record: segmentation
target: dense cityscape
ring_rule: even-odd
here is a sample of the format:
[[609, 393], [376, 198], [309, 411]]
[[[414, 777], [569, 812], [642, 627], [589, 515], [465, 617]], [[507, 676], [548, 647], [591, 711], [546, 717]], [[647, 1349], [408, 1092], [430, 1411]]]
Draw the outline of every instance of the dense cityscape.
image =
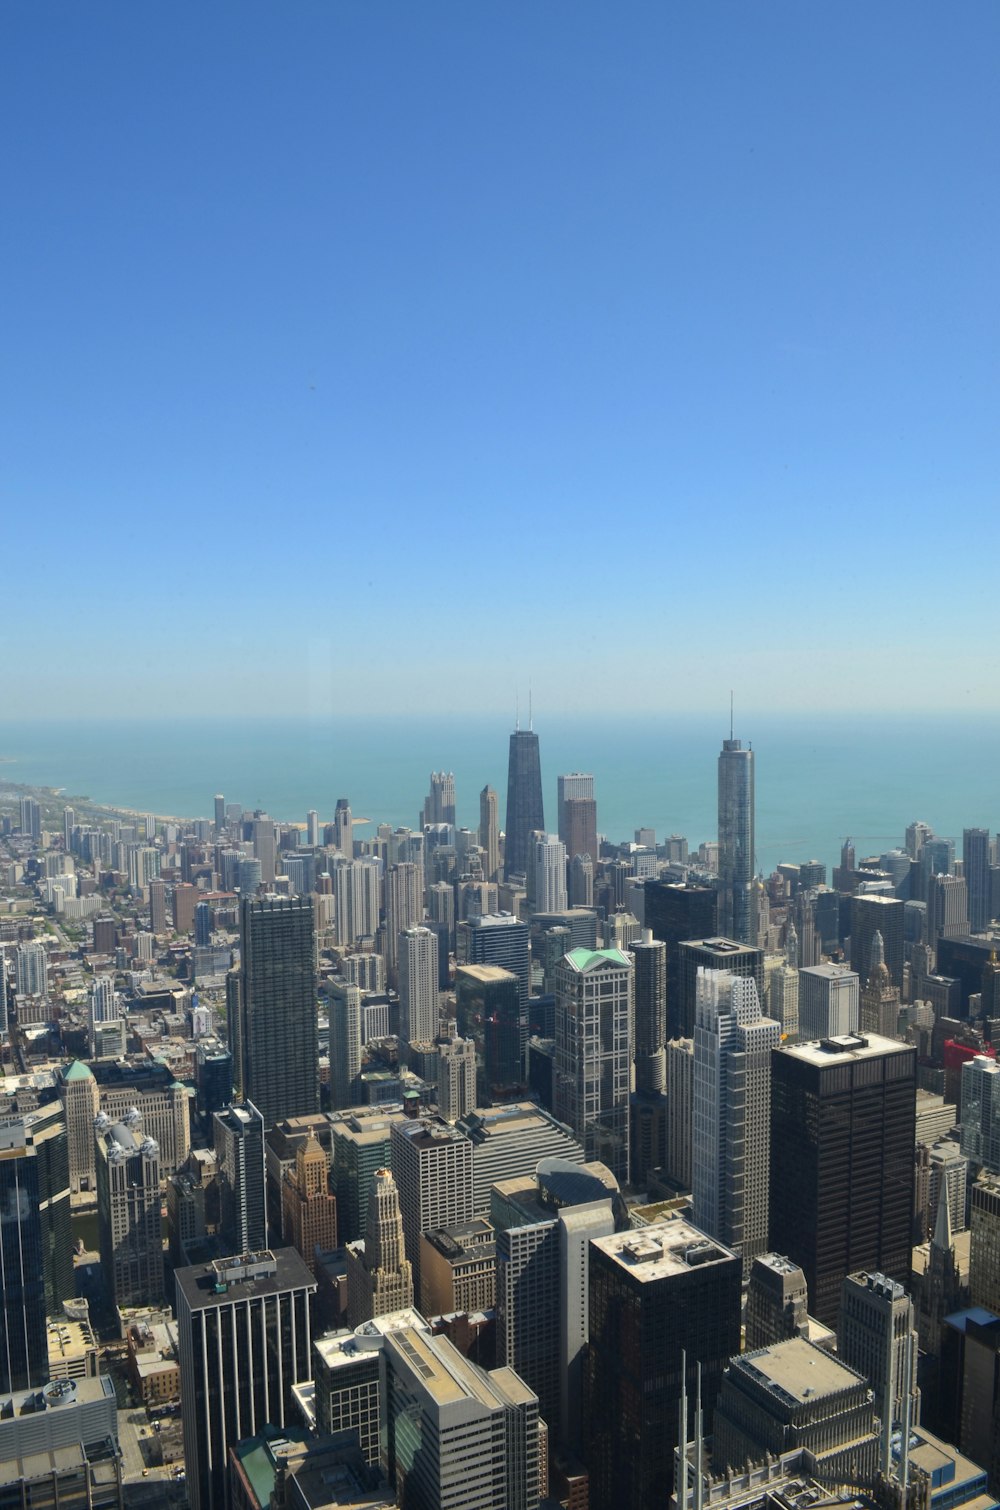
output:
[[559, 774], [556, 814], [544, 810], [540, 735], [521, 726], [510, 735], [507, 792], [480, 791], [478, 828], [458, 827], [454, 775], [435, 770], [410, 829], [353, 813], [346, 795], [291, 822], [216, 794], [209, 818], [113, 811], [51, 789], [0, 783], [0, 1027], [4, 1044], [0, 1118], [0, 1505], [275, 1510], [403, 1506], [418, 1510], [806, 1510], [840, 1504], [872, 1510], [995, 1510], [1000, 1477], [1000, 837], [971, 826], [956, 840], [915, 819], [882, 854], [860, 854], [848, 838], [831, 873], [820, 860], [756, 868], [754, 749], [730, 732], [719, 753], [717, 835], [602, 834], [593, 775]]

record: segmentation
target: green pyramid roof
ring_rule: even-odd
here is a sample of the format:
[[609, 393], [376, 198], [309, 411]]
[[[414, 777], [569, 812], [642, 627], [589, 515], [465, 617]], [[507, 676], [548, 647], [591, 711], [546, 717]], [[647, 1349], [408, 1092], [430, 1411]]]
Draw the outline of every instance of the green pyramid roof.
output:
[[82, 1061], [76, 1060], [63, 1070], [64, 1079], [68, 1082], [73, 1081], [85, 1080], [93, 1078], [92, 1072], [88, 1066]]

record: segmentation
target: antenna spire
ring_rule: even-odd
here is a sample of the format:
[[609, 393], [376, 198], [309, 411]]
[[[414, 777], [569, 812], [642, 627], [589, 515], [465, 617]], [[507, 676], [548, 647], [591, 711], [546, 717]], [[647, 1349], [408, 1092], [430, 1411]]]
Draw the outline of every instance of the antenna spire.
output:
[[730, 720], [730, 740], [732, 741], [733, 737], [734, 723], [734, 717], [733, 713], [734, 705], [734, 695], [731, 689], [731, 707], [730, 711], [731, 715]]
[[515, 695], [515, 732], [519, 732], [519, 694], [516, 690]]
[[529, 732], [533, 727], [532, 702], [532, 693], [531, 684], [529, 680]]

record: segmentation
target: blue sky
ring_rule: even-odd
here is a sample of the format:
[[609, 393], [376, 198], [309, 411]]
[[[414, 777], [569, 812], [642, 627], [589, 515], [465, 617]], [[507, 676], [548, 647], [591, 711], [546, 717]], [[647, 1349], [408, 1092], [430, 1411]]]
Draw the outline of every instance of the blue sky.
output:
[[6, 146], [0, 255], [5, 290], [0, 381], [4, 698], [8, 713], [159, 710], [277, 712], [512, 708], [516, 689], [558, 715], [607, 700], [632, 709], [716, 709], [732, 684], [745, 709], [987, 707], [995, 704], [997, 494], [1000, 6], [983, 3], [592, 3], [588, 0], [122, 3], [9, 0], [0, 19], [0, 121]]

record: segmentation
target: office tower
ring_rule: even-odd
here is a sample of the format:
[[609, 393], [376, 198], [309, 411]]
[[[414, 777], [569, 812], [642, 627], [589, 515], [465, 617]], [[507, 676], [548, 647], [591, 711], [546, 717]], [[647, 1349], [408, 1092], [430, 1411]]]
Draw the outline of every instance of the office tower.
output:
[[977, 1055], [963, 1063], [961, 1070], [961, 1152], [970, 1162], [994, 1173], [1000, 1173], [1000, 1066], [995, 1059], [984, 1055]]
[[340, 1329], [317, 1338], [313, 1344], [313, 1370], [316, 1425], [319, 1432], [328, 1435], [350, 1432], [355, 1436], [365, 1460], [370, 1467], [378, 1469], [380, 1462], [380, 1407], [381, 1399], [380, 1362], [382, 1333], [374, 1328], [374, 1335], [357, 1335], [353, 1330]]
[[589, 856], [579, 854], [572, 857], [569, 867], [568, 896], [570, 907], [591, 909], [594, 903], [594, 863]]
[[912, 860], [919, 860], [921, 852], [926, 841], [933, 837], [933, 831], [929, 825], [920, 821], [916, 821], [907, 826], [905, 837], [905, 850]]
[[[428, 888], [428, 911], [429, 919], [446, 938], [449, 952], [454, 948], [456, 917], [456, 895], [454, 886], [444, 881], [435, 883]], [[474, 910], [477, 915], [484, 910], [475, 906]]]
[[402, 1111], [386, 1111], [379, 1105], [331, 1115], [332, 1182], [338, 1203], [338, 1230], [341, 1244], [363, 1238], [370, 1190], [377, 1170], [388, 1166], [390, 1157], [390, 1130], [393, 1122], [403, 1120]]
[[589, 1240], [623, 1229], [628, 1219], [616, 1179], [602, 1163], [574, 1165], [559, 1157], [542, 1159], [534, 1171], [496, 1182], [492, 1190], [490, 1216], [495, 1229], [497, 1342], [497, 1360], [515, 1370], [538, 1396], [543, 1419], [571, 1450], [577, 1450], [581, 1425], [583, 1362], [589, 1335]]
[[251, 1102], [216, 1112], [213, 1118], [213, 1134], [220, 1188], [220, 1243], [224, 1250], [236, 1254], [255, 1252], [267, 1246], [267, 1239], [264, 1125], [262, 1115]]
[[664, 1502], [673, 1484], [682, 1380], [682, 1354], [686, 1354], [686, 1392], [694, 1398], [697, 1360], [700, 1364], [706, 1433], [712, 1430], [712, 1408], [727, 1361], [740, 1348], [740, 1258], [678, 1217], [597, 1240], [590, 1244], [590, 1353], [587, 1370], [586, 1459], [590, 1474], [591, 1510], [647, 1510]]
[[165, 934], [167, 927], [167, 920], [166, 899], [167, 891], [166, 884], [161, 880], [152, 880], [149, 887], [150, 917], [150, 924], [153, 934], [159, 936]]
[[197, 1111], [204, 1124], [208, 1125], [212, 1116], [231, 1104], [233, 1100], [233, 1066], [231, 1051], [216, 1037], [206, 1036], [199, 1040], [196, 1050], [195, 1077]]
[[798, 1001], [799, 1035], [802, 1040], [820, 1039], [857, 1032], [859, 1018], [859, 976], [842, 965], [827, 964], [799, 969]]
[[241, 961], [240, 1024], [242, 1083], [244, 1095], [260, 1111], [266, 1130], [283, 1117], [313, 1114], [319, 1110], [318, 1041], [312, 905], [308, 898], [285, 899], [269, 896], [240, 900]]
[[518, 979], [522, 1020], [522, 1046], [526, 1039], [527, 1008], [530, 985], [529, 927], [509, 912], [469, 919], [467, 925], [460, 931], [465, 953], [461, 963], [498, 966], [514, 973]]
[[536, 910], [544, 913], [563, 910], [567, 907], [567, 852], [563, 843], [555, 835], [537, 836], [533, 845], [534, 885], [534, 898]]
[[671, 1039], [666, 1046], [667, 1094], [667, 1150], [666, 1171], [671, 1182], [683, 1191], [690, 1191], [692, 1187], [692, 1149], [694, 1078], [694, 1039]]
[[694, 1045], [692, 1190], [694, 1219], [704, 1232], [741, 1254], [746, 1274], [754, 1257], [767, 1249], [768, 1217], [770, 1090], [771, 1051], [779, 1044], [780, 1030], [775, 1022], [763, 1016], [754, 980], [702, 969], [698, 975]]
[[888, 1038], [895, 1038], [897, 1034], [900, 1006], [900, 991], [892, 985], [884, 959], [884, 949], [881, 935], [877, 930], [873, 938], [873, 959], [867, 982], [861, 994], [859, 1018], [861, 1033], [872, 1032]]
[[718, 763], [719, 920], [719, 931], [725, 936], [750, 946], [757, 945], [757, 896], [754, 886], [755, 862], [754, 839], [754, 757], [751, 749], [744, 750], [741, 741], [731, 738], [724, 740]]
[[473, 1146], [466, 1136], [443, 1122], [405, 1121], [393, 1123], [390, 1133], [391, 1165], [399, 1196], [407, 1256], [413, 1267], [414, 1290], [420, 1304], [422, 1299], [420, 1285], [420, 1235], [433, 1228], [447, 1227], [467, 1221], [473, 1216]]
[[390, 867], [386, 874], [385, 893], [386, 898], [385, 951], [390, 979], [394, 979], [398, 970], [399, 952], [399, 935], [420, 925], [423, 917], [422, 868], [413, 862], [402, 862]]
[[358, 1098], [358, 1088], [362, 1065], [362, 991], [357, 985], [345, 982], [331, 981], [328, 988], [330, 1047], [330, 1088], [333, 1107], [338, 1109], [352, 1106]]
[[[683, 1030], [670, 1035], [693, 1037], [697, 994], [698, 969], [723, 970], [730, 974], [753, 979], [757, 987], [758, 999], [764, 1000], [764, 956], [762, 950], [742, 945], [732, 940], [716, 936], [707, 938], [693, 937], [680, 941], [678, 948], [679, 960], [679, 1006], [677, 1017]], [[673, 1018], [670, 1003], [669, 954], [668, 948], [668, 1031]]]
[[806, 1276], [812, 1313], [829, 1326], [835, 1324], [843, 1278], [861, 1268], [876, 1270], [904, 1283], [909, 1273], [912, 1219], [916, 1052], [912, 1047], [870, 1035], [803, 1043], [777, 1050], [772, 1057], [770, 1247], [800, 1263]]
[[216, 834], [222, 833], [226, 826], [226, 806], [224, 794], [215, 794], [214, 799], [214, 826]]
[[[972, 1305], [983, 1307], [995, 1315], [1000, 1315], [1000, 1177], [984, 1169], [971, 1187], [969, 1278]], [[951, 1237], [949, 1225], [948, 1242], [950, 1247]], [[947, 1196], [947, 1186], [943, 1193]]]
[[446, 1121], [454, 1123], [471, 1111], [476, 1105], [476, 1046], [474, 1040], [455, 1036], [447, 1041], [438, 1043], [437, 1090], [438, 1111]]
[[314, 1278], [293, 1248], [233, 1257], [175, 1271], [182, 1411], [187, 1498], [193, 1510], [213, 1510], [228, 1503], [228, 1450], [247, 1435], [256, 1435], [267, 1423], [280, 1428], [298, 1419], [292, 1390], [309, 1378], [311, 1362], [310, 1296], [317, 1290]]
[[583, 1164], [583, 1149], [568, 1128], [543, 1108], [524, 1100], [495, 1107], [470, 1111], [457, 1122], [458, 1131], [469, 1139], [473, 1147], [473, 1215], [485, 1215], [490, 1211], [492, 1186], [498, 1181], [535, 1173], [540, 1159], [556, 1158], [567, 1164]]
[[402, 1502], [416, 1510], [537, 1510], [541, 1493], [538, 1400], [511, 1369], [486, 1371], [471, 1363], [447, 1338], [412, 1329], [389, 1332], [385, 1338], [387, 1449], [389, 1478], [398, 1485]]
[[190, 1094], [187, 1088], [175, 1080], [168, 1066], [149, 1063], [139, 1066], [115, 1063], [95, 1064], [93, 1070], [98, 1083], [99, 1109], [113, 1123], [126, 1121], [137, 1108], [143, 1129], [158, 1145], [161, 1176], [172, 1174], [186, 1161], [190, 1150]]
[[521, 1052], [521, 1018], [518, 977], [510, 971], [491, 965], [461, 965], [455, 971], [456, 1014], [458, 1029], [464, 1038], [474, 1040], [475, 1046], [478, 1105], [487, 1106], [497, 1100], [508, 1099], [524, 1088], [524, 1067]]
[[206, 902], [198, 902], [194, 910], [194, 921], [195, 945], [201, 947], [207, 947], [211, 944], [212, 922], [212, 909], [210, 904]]
[[282, 1184], [282, 1226], [283, 1240], [297, 1251], [309, 1269], [316, 1273], [316, 1251], [328, 1252], [337, 1247], [336, 1199], [329, 1189], [328, 1164], [326, 1155], [311, 1131], [297, 1150], [294, 1166], [285, 1172]]
[[453, 772], [431, 772], [429, 783], [429, 794], [423, 805], [421, 826], [446, 823], [455, 826], [456, 820], [455, 780]]
[[556, 969], [554, 1110], [557, 1117], [572, 1129], [590, 1159], [602, 1159], [623, 1185], [629, 1181], [629, 1098], [634, 990], [632, 962], [627, 955], [615, 949], [589, 951], [578, 949], [568, 952]]
[[261, 882], [266, 886], [274, 882], [277, 871], [277, 844], [276, 825], [268, 816], [262, 816], [255, 819], [253, 825], [253, 837], [254, 855], [260, 864]]
[[666, 1039], [667, 1017], [666, 982], [666, 946], [646, 928], [641, 939], [630, 946], [634, 970], [634, 1009], [635, 1031], [634, 1037], [635, 1087], [637, 1091], [661, 1093], [666, 1089]]
[[33, 798], [29, 796], [20, 798], [20, 832], [27, 837], [39, 842], [41, 835], [41, 817], [39, 803]]
[[18, 945], [16, 952], [16, 988], [19, 996], [45, 996], [47, 992], [47, 953], [43, 944], [34, 940]]
[[117, 1010], [113, 975], [103, 975], [95, 977], [91, 990], [90, 1009], [91, 1024], [111, 1021], [119, 1015]]
[[400, 1037], [408, 1043], [431, 1042], [439, 1032], [438, 941], [436, 933], [425, 927], [409, 927], [398, 936], [400, 1008]]
[[929, 877], [926, 896], [927, 906], [927, 941], [934, 950], [941, 939], [960, 939], [970, 932], [967, 885], [965, 878], [947, 874], [936, 874]]
[[584, 850], [569, 850], [567, 838], [567, 822], [565, 806], [568, 801], [595, 802], [595, 787], [593, 774], [576, 772], [557, 776], [557, 824], [560, 838], [567, 844], [567, 853], [589, 853], [597, 860], [596, 839], [596, 829], [592, 848], [589, 844]]
[[882, 934], [885, 961], [892, 985], [902, 990], [903, 981], [903, 923], [904, 901], [877, 894], [862, 894], [851, 897], [850, 967], [859, 977], [866, 976], [871, 966], [873, 941], [876, 930]]
[[63, 1109], [57, 1100], [33, 1110], [0, 1118], [0, 1370], [0, 1394], [42, 1386], [49, 1378], [45, 1316], [61, 1314], [63, 1302], [74, 1294], [70, 1221], [69, 1149]]
[[516, 729], [510, 737], [505, 835], [505, 856], [504, 873], [507, 880], [527, 876], [533, 832], [545, 830], [538, 737], [533, 731]]
[[80, 1060], [75, 1060], [59, 1071], [59, 1093], [63, 1107], [68, 1144], [69, 1186], [71, 1193], [76, 1194], [92, 1188], [95, 1170], [93, 1125], [99, 1109], [99, 1099], [97, 1082], [90, 1068]]
[[[714, 888], [694, 885], [682, 885], [647, 879], [644, 889], [644, 910], [645, 924], [666, 946], [666, 982], [669, 1038], [683, 1035], [680, 943], [685, 940], [702, 940], [716, 937], [718, 930], [718, 894]], [[693, 997], [691, 1023], [693, 1028]]]
[[[250, 897], [255, 896], [262, 884], [262, 878], [260, 862], [255, 858], [244, 856], [237, 861], [237, 872], [236, 885], [242, 897]], [[177, 889], [175, 887], [175, 902]]]
[[494, 881], [498, 878], [499, 868], [499, 833], [498, 800], [496, 791], [487, 784], [480, 793], [480, 812], [479, 843], [484, 853], [484, 873], [487, 881]]
[[750, 1352], [796, 1336], [807, 1337], [809, 1330], [807, 1285], [802, 1269], [784, 1256], [774, 1253], [757, 1255], [751, 1266], [747, 1291], [745, 1350]]
[[919, 1396], [916, 1392], [914, 1370], [909, 1366], [908, 1351], [912, 1348], [915, 1361], [917, 1343], [913, 1304], [903, 1285], [878, 1272], [863, 1270], [846, 1276], [843, 1284], [837, 1327], [837, 1353], [842, 1362], [866, 1378], [874, 1391], [878, 1414], [882, 1420], [897, 1424], [903, 1421], [906, 1410], [913, 1425], [919, 1421]]
[[799, 1336], [732, 1359], [723, 1376], [715, 1413], [712, 1452], [712, 1473], [741, 1472], [751, 1465], [773, 1460], [798, 1447], [807, 1449], [823, 1482], [872, 1482], [878, 1463], [878, 1439], [873, 1398], [866, 1379], [831, 1355]]
[[353, 822], [351, 809], [347, 797], [342, 797], [337, 799], [333, 823], [335, 848], [348, 859], [353, 859]]
[[76, 820], [75, 810], [70, 806], [64, 807], [63, 822], [64, 852], [68, 854], [73, 850], [73, 832]]
[[112, 1305], [120, 1308], [156, 1304], [164, 1295], [160, 1186], [160, 1160], [157, 1142], [142, 1133], [140, 1116], [134, 1109], [115, 1125], [101, 1113], [95, 1123], [96, 1169], [99, 1233], [102, 1273]]
[[405, 1255], [405, 1241], [397, 1187], [390, 1170], [381, 1168], [375, 1171], [369, 1195], [364, 1240], [353, 1242], [347, 1246], [348, 1316], [352, 1328], [373, 1317], [403, 1310], [413, 1305], [414, 1290], [412, 1265]]
[[969, 931], [976, 933], [984, 931], [991, 917], [990, 878], [990, 835], [988, 829], [972, 828], [963, 830], [963, 875], [967, 886]]

